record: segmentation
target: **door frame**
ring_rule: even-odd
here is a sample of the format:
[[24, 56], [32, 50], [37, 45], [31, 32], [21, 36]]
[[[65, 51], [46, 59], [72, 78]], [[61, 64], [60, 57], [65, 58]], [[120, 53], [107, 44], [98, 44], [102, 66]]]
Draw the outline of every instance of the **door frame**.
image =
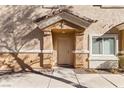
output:
[[[57, 59], [56, 65], [59, 66], [63, 66], [58, 64], [59, 63], [58, 60], [59, 60], [58, 57], [58, 51], [59, 53], [58, 44], [58, 38], [61, 37], [63, 38], [66, 37], [71, 39], [73, 47], [72, 52], [72, 56], [73, 60], [72, 58], [72, 64], [68, 65], [70, 67], [74, 67], [75, 59], [75, 53], [73, 53], [73, 50], [75, 50], [75, 40], [76, 42], [75, 37], [75, 33], [60, 33], [54, 32], [52, 33], [53, 39], [53, 41], [56, 41], [53, 43], [56, 43], [57, 44], [55, 49], [57, 52], [57, 56], [56, 61]], [[63, 65], [64, 67], [66, 66], [64, 65]], [[57, 40], [55, 40], [55, 39], [56, 39]]]
[[[73, 50], [74, 49], [73, 38], [69, 37], [66, 36], [66, 37], [58, 37], [57, 40], [57, 57], [58, 55], [57, 60], [57, 65], [67, 65], [72, 66], [73, 64], [73, 57], [74, 59], [73, 55], [74, 56], [72, 52]], [[69, 62], [65, 63], [61, 63], [60, 61], [62, 60], [60, 58], [62, 57], [58, 54], [61, 54], [62, 51], [59, 50], [64, 48], [62, 47], [61, 49], [60, 46], [62, 42], [61, 43], [60, 38], [63, 40], [66, 39], [68, 39], [70, 43], [68, 47], [67, 45], [68, 48], [72, 49], [71, 51], [70, 49], [69, 57], [67, 54], [67, 57], [63, 56], [68, 59], [64, 59], [68, 61], [69, 60], [71, 62], [67, 63]], [[66, 42], [66, 41], [65, 40], [65, 42]], [[68, 53], [68, 50], [67, 51]]]

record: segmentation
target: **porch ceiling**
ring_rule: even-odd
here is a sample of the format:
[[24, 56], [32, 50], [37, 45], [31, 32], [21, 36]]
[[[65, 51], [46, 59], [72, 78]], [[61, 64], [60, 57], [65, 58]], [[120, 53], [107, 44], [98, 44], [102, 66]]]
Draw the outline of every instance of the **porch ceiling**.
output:
[[90, 24], [94, 22], [93, 20], [85, 18], [81, 18], [71, 13], [65, 12], [61, 12], [61, 13], [54, 15], [53, 16], [46, 19], [42, 20], [39, 22], [37, 24], [40, 29], [44, 29], [62, 20], [64, 20], [78, 26], [84, 29], [88, 27]]

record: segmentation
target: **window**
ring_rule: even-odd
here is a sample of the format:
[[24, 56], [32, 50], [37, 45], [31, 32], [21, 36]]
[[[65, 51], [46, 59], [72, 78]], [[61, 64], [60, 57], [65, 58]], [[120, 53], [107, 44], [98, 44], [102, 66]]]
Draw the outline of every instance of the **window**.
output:
[[93, 37], [92, 40], [92, 54], [96, 54], [97, 56], [97, 54], [106, 55], [114, 55], [115, 53], [115, 49], [116, 51], [115, 47], [116, 49], [115, 44], [116, 46], [115, 41], [115, 37], [103, 37], [97, 38], [99, 37]]

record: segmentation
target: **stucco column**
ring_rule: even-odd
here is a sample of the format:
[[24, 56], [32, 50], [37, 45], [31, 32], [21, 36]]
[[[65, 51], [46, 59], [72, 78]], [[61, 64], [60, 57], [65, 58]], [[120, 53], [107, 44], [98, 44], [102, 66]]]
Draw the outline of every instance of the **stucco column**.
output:
[[47, 68], [51, 68], [53, 64], [53, 48], [52, 35], [51, 31], [47, 32], [44, 32], [43, 43], [43, 51], [42, 49], [43, 57], [43, 67]]

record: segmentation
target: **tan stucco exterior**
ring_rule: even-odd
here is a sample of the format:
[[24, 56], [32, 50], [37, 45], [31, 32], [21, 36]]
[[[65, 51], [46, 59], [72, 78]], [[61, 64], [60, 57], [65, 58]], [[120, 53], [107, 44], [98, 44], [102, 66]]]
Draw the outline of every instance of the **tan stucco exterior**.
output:
[[[32, 67], [33, 68], [40, 68], [44, 67], [47, 68], [52, 68], [56, 66], [57, 62], [57, 58], [56, 43], [54, 44], [56, 41], [55, 37], [53, 34], [53, 30], [58, 29], [59, 33], [61, 33], [63, 28], [64, 29], [71, 29], [69, 30], [71, 31], [67, 33], [72, 33], [74, 29], [74, 35], [75, 41], [74, 39], [75, 48], [72, 52], [74, 55], [74, 62], [73, 66], [76, 68], [80, 67], [83, 68], [90, 68], [90, 59], [94, 66], [95, 62], [99, 63], [98, 62], [98, 60], [94, 61], [92, 61], [90, 53], [90, 36], [93, 35], [102, 36], [106, 34], [116, 34], [118, 37], [118, 52], [115, 57], [117, 57], [117, 58], [108, 60], [112, 60], [112, 62], [116, 63], [116, 69], [117, 67], [118, 61], [118, 57], [117, 56], [119, 52], [123, 52], [124, 50], [124, 30], [123, 32], [124, 26], [123, 27], [124, 19], [124, 8], [118, 9], [120, 8], [115, 8], [111, 9], [107, 8], [102, 8], [98, 6], [94, 6], [82, 5], [79, 6], [72, 6], [70, 10], [72, 14], [50, 14], [52, 13], [51, 9], [47, 9], [42, 7], [43, 6], [0, 6], [0, 11], [4, 11], [5, 12], [0, 12], [0, 34], [1, 38], [0, 51], [0, 59], [1, 63], [0, 68], [1, 70], [10, 69], [14, 68], [19, 69], [20, 67], [15, 57], [10, 54], [11, 53], [18, 53], [18, 57], [26, 64]], [[51, 15], [46, 18], [47, 19], [42, 19], [42, 17], [46, 15]], [[104, 63], [106, 59], [102, 59], [101, 62]], [[37, 19], [41, 20], [37, 22], [33, 21], [35, 20]], [[58, 12], [58, 10], [57, 9], [53, 10]], [[39, 19], [41, 18], [42, 20]]]

